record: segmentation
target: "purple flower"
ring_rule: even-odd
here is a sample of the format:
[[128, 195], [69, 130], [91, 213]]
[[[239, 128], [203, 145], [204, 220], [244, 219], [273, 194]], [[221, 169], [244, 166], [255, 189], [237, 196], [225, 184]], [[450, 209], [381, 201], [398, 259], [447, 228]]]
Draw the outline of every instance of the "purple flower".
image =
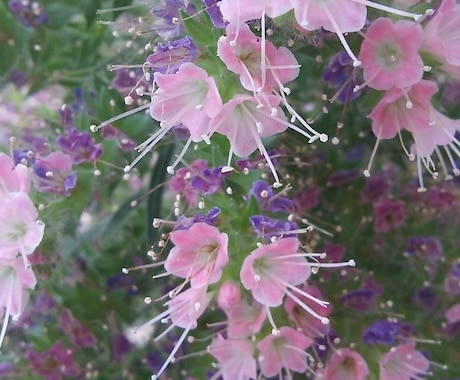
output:
[[419, 305], [423, 307], [423, 308], [427, 310], [433, 310], [437, 303], [437, 299], [436, 295], [431, 287], [426, 286], [417, 290], [411, 298], [411, 301], [417, 305]]
[[126, 354], [131, 350], [132, 346], [128, 339], [122, 334], [118, 333], [116, 333], [112, 338], [112, 348], [113, 356], [115, 360], [115, 362], [120, 363], [122, 360], [125, 354]]
[[154, 17], [154, 22], [151, 26], [151, 29], [161, 36], [164, 40], [169, 40], [180, 35], [183, 31], [183, 24], [180, 22], [174, 22], [173, 20], [181, 20], [180, 10], [184, 11], [188, 14], [193, 14], [195, 11], [194, 7], [188, 1], [182, 0], [161, 0], [160, 4], [159, 4], [150, 11]]
[[312, 186], [302, 191], [295, 196], [295, 203], [298, 209], [303, 211], [307, 211], [312, 208], [318, 205], [321, 191], [318, 187]]
[[55, 194], [68, 195], [70, 194], [70, 190], [76, 186], [77, 173], [71, 170], [72, 168], [72, 161], [71, 157], [61, 152], [54, 152], [43, 158], [36, 158], [33, 167], [35, 176], [34, 181], [35, 187], [42, 192], [50, 192]]
[[299, 229], [295, 222], [287, 221], [286, 222], [261, 215], [255, 215], [248, 218], [251, 223], [258, 236], [259, 236], [265, 239], [269, 239], [273, 237], [281, 238], [282, 237], [292, 237], [295, 235], [289, 234], [289, 231], [295, 230]]
[[80, 347], [90, 347], [96, 345], [96, 338], [88, 329], [88, 328], [72, 315], [71, 311], [67, 309], [62, 311], [59, 320], [59, 327], [62, 331], [68, 335], [73, 345]]
[[43, 377], [48, 380], [60, 380], [66, 377], [74, 377], [79, 376], [82, 372], [81, 368], [75, 362], [73, 358], [74, 353], [72, 349], [63, 347], [61, 343], [58, 340], [49, 350], [42, 352], [37, 352], [32, 350], [28, 352], [27, 357], [31, 368], [34, 373]]
[[210, 225], [215, 225], [217, 219], [221, 211], [218, 207], [214, 207], [209, 210], [209, 212], [205, 214], [196, 214], [192, 217], [189, 218], [181, 215], [178, 220], [176, 224], [176, 230], [182, 229], [186, 229], [190, 228], [193, 224], [202, 222]]
[[363, 336], [363, 341], [368, 344], [378, 344], [395, 345], [395, 339], [403, 335], [404, 327], [399, 321], [395, 322], [391, 322], [387, 320], [380, 320], [372, 324], [364, 331]]
[[358, 71], [353, 65], [353, 61], [346, 52], [341, 52], [332, 57], [331, 61], [329, 63], [325, 68], [323, 72], [323, 80], [330, 83], [336, 92], [335, 98], [341, 102], [345, 102], [350, 101], [356, 98], [360, 95], [361, 91], [352, 91], [358, 82]]
[[371, 177], [367, 178], [365, 186], [361, 193], [361, 201], [364, 203], [373, 203], [378, 201], [385, 196], [390, 188], [390, 186], [385, 176], [381, 175]]
[[197, 50], [191, 39], [187, 36], [174, 41], [170, 41], [165, 45], [158, 43], [156, 47], [155, 52], [147, 57], [146, 61], [155, 72], [159, 72], [163, 74], [173, 74], [177, 72], [182, 63], [194, 61], [197, 57]]
[[63, 152], [69, 155], [72, 159], [73, 163], [92, 162], [96, 161], [102, 154], [103, 150], [101, 144], [95, 144], [94, 140], [87, 131], [80, 132], [74, 128], [70, 128], [65, 136], [60, 136], [57, 141]]
[[206, 11], [210, 18], [213, 25], [218, 28], [225, 28], [228, 23], [225, 21], [218, 5], [219, 0], [204, 0], [204, 2], [206, 6]]
[[113, 139], [118, 140], [119, 147], [123, 151], [130, 151], [134, 150], [134, 149], [137, 144], [123, 132], [115, 128], [110, 124], [104, 127], [101, 131], [101, 136], [105, 139]]
[[344, 186], [350, 183], [360, 176], [358, 170], [339, 170], [331, 175], [328, 180], [328, 185], [331, 186], [340, 186], [338, 187]]
[[262, 180], [259, 180], [254, 182], [251, 190], [248, 197], [249, 199], [253, 195], [256, 199], [261, 209], [273, 212], [281, 212], [290, 213], [295, 210], [295, 206], [293, 201], [289, 199], [278, 194], [274, 194], [273, 190], [268, 184], [268, 183]]
[[349, 292], [340, 298], [345, 307], [351, 308], [357, 311], [362, 312], [368, 312], [372, 310], [377, 300], [383, 293], [383, 288], [370, 279], [365, 280], [360, 289]]
[[217, 167], [209, 169], [206, 168], [202, 170], [200, 174], [195, 176], [191, 178], [191, 185], [192, 189], [205, 195], [209, 195], [214, 193], [222, 187], [225, 177], [228, 176], [228, 173], [222, 173], [221, 167]]
[[447, 292], [452, 295], [460, 295], [460, 259], [458, 259], [453, 262], [449, 271], [444, 281], [444, 287], [446, 291]]
[[379, 232], [388, 232], [393, 229], [400, 227], [405, 222], [406, 216], [404, 202], [400, 201], [394, 201], [387, 199], [382, 199], [376, 204], [374, 204], [374, 214], [375, 218], [374, 225], [374, 231]]
[[434, 262], [439, 260], [442, 256], [442, 247], [441, 243], [438, 238], [429, 236], [416, 236], [412, 237], [409, 237], [407, 246], [406, 251], [409, 255], [417, 256], [429, 262]]
[[48, 16], [44, 9], [42, 4], [35, 1], [25, 0], [13, 0], [9, 2], [9, 7], [11, 11], [22, 24], [28, 27], [36, 27], [40, 25], [44, 24], [48, 22]]

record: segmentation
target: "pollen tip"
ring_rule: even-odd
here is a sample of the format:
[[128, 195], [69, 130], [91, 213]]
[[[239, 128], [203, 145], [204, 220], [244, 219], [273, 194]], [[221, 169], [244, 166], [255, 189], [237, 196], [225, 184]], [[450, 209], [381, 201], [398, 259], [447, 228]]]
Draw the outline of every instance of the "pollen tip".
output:
[[353, 62], [353, 67], [357, 67], [361, 66], [361, 61], [357, 60], [356, 60], [354, 61]]
[[370, 171], [367, 169], [363, 171], [364, 176], [366, 177], [370, 177]]
[[128, 165], [124, 167], [123, 171], [126, 173], [127, 173], [131, 170], [131, 166], [129, 165]]
[[92, 126], [91, 124], [89, 128], [91, 132], [95, 133], [97, 131], [97, 127], [94, 123]]
[[173, 166], [168, 166], [167, 169], [166, 169], [169, 174], [173, 175], [175, 174], [175, 170], [174, 170]]
[[278, 182], [274, 182], [276, 183], [273, 183], [273, 187], [276, 189], [282, 187], [282, 183]]
[[421, 186], [417, 189], [417, 192], [422, 193], [427, 191], [427, 189], [425, 187]]
[[350, 266], [355, 267], [356, 265], [356, 263], [354, 259], [350, 259], [348, 263], [349, 265]]
[[320, 134], [319, 138], [322, 143], [323, 141], [323, 143], [328, 141], [328, 136], [325, 134]]
[[230, 172], [234, 170], [234, 168], [230, 166], [225, 166], [221, 168], [221, 173], [226, 173]]

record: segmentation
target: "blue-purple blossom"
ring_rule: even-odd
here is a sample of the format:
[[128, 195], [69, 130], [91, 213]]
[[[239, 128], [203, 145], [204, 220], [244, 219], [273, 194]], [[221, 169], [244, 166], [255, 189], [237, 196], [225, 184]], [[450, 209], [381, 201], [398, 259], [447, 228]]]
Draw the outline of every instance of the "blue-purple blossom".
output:
[[209, 195], [214, 193], [222, 187], [224, 180], [228, 175], [228, 173], [222, 173], [222, 167], [214, 167], [216, 168], [206, 169], [208, 168], [203, 169], [199, 175], [192, 177], [190, 182], [192, 189], [205, 195]]
[[295, 209], [295, 205], [293, 201], [287, 198], [273, 192], [273, 190], [268, 184], [268, 183], [262, 180], [254, 181], [252, 188], [249, 193], [249, 198], [253, 195], [256, 199], [261, 209], [266, 211], [292, 213]]
[[74, 128], [69, 129], [67, 134], [58, 138], [57, 141], [63, 152], [69, 155], [72, 159], [73, 163], [92, 162], [96, 161], [103, 153], [102, 144], [95, 144], [94, 139], [85, 131], [81, 132]]
[[289, 233], [289, 231], [297, 230], [298, 228], [297, 224], [291, 221], [284, 221], [272, 218], [262, 215], [256, 215], [249, 217], [251, 223], [258, 236], [267, 239], [274, 237], [280, 238], [281, 237], [292, 237], [295, 235]]
[[323, 72], [323, 80], [331, 84], [336, 93], [335, 98], [341, 102], [345, 102], [350, 101], [356, 98], [360, 95], [361, 91], [354, 91], [355, 86], [358, 84], [358, 70], [354, 67], [352, 58], [345, 52], [340, 52], [334, 56], [325, 68]]
[[165, 40], [169, 40], [180, 35], [184, 30], [182, 22], [176, 22], [173, 20], [181, 20], [180, 9], [188, 14], [193, 14], [195, 10], [188, 0], [161, 0], [159, 4], [154, 7], [151, 12], [154, 17], [154, 21], [150, 28]]
[[115, 128], [110, 124], [102, 128], [101, 135], [103, 139], [109, 139], [118, 140], [119, 147], [123, 151], [130, 151], [134, 150], [135, 146], [137, 145], [135, 141], [130, 138], [123, 132]]
[[438, 261], [442, 256], [442, 245], [438, 238], [430, 236], [412, 236], [414, 237], [409, 237], [406, 252], [411, 255], [419, 257], [426, 261], [431, 262]]
[[364, 331], [363, 336], [363, 341], [368, 344], [377, 344], [394, 345], [398, 337], [404, 336], [404, 332], [405, 328], [398, 320], [394, 322], [386, 320], [381, 320], [373, 323]]
[[213, 207], [205, 214], [196, 214], [192, 217], [186, 217], [182, 215], [178, 218], [175, 229], [186, 229], [190, 228], [193, 224], [201, 222], [211, 225], [215, 225], [217, 219], [221, 212], [221, 210], [217, 207]]
[[42, 4], [38, 2], [34, 1], [26, 0], [13, 0], [9, 2], [9, 7], [11, 11], [22, 24], [28, 27], [36, 27], [40, 25], [44, 24], [48, 22], [48, 15], [45, 11]]
[[228, 23], [225, 21], [218, 5], [219, 0], [204, 0], [204, 2], [206, 6], [206, 11], [209, 16], [212, 23], [215, 27], [220, 28], [225, 28]]
[[34, 184], [38, 191], [64, 195], [69, 195], [71, 190], [76, 186], [77, 174], [76, 172], [71, 170], [72, 166], [72, 161], [71, 157], [60, 152], [55, 152], [44, 158], [36, 158], [36, 159], [32, 167], [35, 175], [34, 180]]
[[186, 62], [193, 62], [197, 57], [198, 53], [196, 47], [188, 36], [187, 36], [177, 40], [170, 41], [166, 44], [158, 43], [156, 47], [155, 52], [147, 57], [146, 61], [151, 69], [155, 72], [159, 72], [163, 74], [172, 74], [176, 73], [181, 65]]

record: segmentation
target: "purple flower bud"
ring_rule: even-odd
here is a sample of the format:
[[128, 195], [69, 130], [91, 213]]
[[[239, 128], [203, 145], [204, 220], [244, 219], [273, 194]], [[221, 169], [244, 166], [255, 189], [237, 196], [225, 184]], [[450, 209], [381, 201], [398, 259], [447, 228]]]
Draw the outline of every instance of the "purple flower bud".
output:
[[281, 212], [290, 213], [294, 212], [296, 208], [294, 202], [291, 200], [278, 194], [274, 194], [273, 190], [264, 180], [259, 180], [254, 182], [251, 190], [248, 195], [248, 199], [253, 195], [256, 199], [261, 209], [273, 212]]
[[328, 185], [330, 186], [334, 186], [339, 187], [344, 186], [352, 182], [360, 176], [358, 170], [339, 170], [331, 175], [328, 180]]
[[146, 61], [153, 70], [153, 71], [165, 74], [172, 74], [177, 72], [182, 63], [194, 61], [197, 57], [197, 50], [190, 38], [187, 36], [174, 41], [170, 41], [165, 45], [158, 43], [156, 47], [155, 52], [147, 57]]
[[28, 27], [36, 27], [40, 25], [44, 24], [48, 22], [48, 16], [44, 9], [42, 4], [35, 1], [25, 0], [13, 0], [9, 2], [9, 7], [11, 11], [22, 24]]
[[364, 203], [372, 203], [376, 202], [386, 195], [390, 187], [390, 186], [386, 178], [382, 174], [377, 176], [369, 177], [366, 182], [365, 186], [361, 193], [361, 201]]
[[376, 204], [374, 204], [374, 214], [375, 218], [374, 225], [374, 231], [379, 232], [388, 232], [393, 229], [400, 227], [404, 223], [406, 218], [406, 214], [404, 205], [404, 201], [394, 201], [387, 199], [383, 199]]
[[202, 169], [201, 173], [191, 178], [191, 185], [192, 189], [205, 195], [209, 195], [214, 193], [222, 187], [224, 180], [228, 175], [228, 173], [222, 173], [221, 167], [216, 167], [209, 169]]
[[405, 329], [403, 325], [399, 321], [393, 322], [386, 320], [380, 320], [372, 324], [364, 331], [363, 336], [363, 341], [368, 344], [377, 344], [394, 345], [396, 338], [404, 336]]
[[331, 60], [324, 70], [322, 79], [326, 82], [329, 82], [337, 93], [335, 98], [341, 102], [345, 102], [353, 100], [361, 94], [361, 91], [353, 91], [358, 82], [358, 70], [353, 65], [353, 61], [345, 51], [334, 55]]
[[190, 228], [193, 224], [201, 222], [211, 225], [215, 225], [217, 219], [221, 211], [218, 207], [213, 207], [205, 214], [196, 214], [192, 217], [188, 218], [184, 216], [180, 216], [176, 224], [176, 230], [182, 229], [186, 229]]
[[248, 218], [251, 223], [258, 236], [259, 236], [265, 239], [269, 239], [273, 237], [281, 238], [284, 237], [291, 237], [295, 235], [289, 234], [289, 231], [297, 230], [298, 228], [295, 222], [287, 221], [286, 222], [261, 215], [255, 215]]
[[441, 243], [438, 238], [429, 236], [417, 236], [408, 238], [408, 244], [406, 250], [407, 253], [414, 256], [417, 256], [429, 262], [434, 262], [439, 260], [442, 256], [442, 247]]
[[72, 315], [71, 311], [67, 309], [64, 309], [61, 314], [59, 320], [59, 327], [64, 333], [68, 335], [71, 341], [75, 346], [82, 347], [90, 347], [96, 345], [96, 338], [88, 329], [88, 328]]
[[96, 161], [102, 154], [102, 144], [94, 144], [94, 140], [87, 131], [79, 132], [77, 129], [73, 128], [68, 130], [66, 136], [60, 136], [57, 141], [63, 152], [69, 155], [72, 159], [73, 163], [90, 162]]

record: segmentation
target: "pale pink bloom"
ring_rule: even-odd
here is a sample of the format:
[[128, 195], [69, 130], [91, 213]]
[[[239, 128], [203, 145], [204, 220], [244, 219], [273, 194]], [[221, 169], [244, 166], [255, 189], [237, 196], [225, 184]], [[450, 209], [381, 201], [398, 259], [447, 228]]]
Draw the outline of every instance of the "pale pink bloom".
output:
[[[421, 128], [428, 128], [431, 118], [431, 98], [438, 88], [435, 82], [423, 80], [407, 89], [393, 88], [386, 92], [379, 102], [368, 116], [372, 121], [372, 130], [377, 139], [375, 146], [370, 159], [368, 167], [365, 171], [367, 177], [369, 174], [371, 165], [381, 139], [390, 139], [400, 134], [401, 130], [405, 129], [411, 132]], [[414, 158], [402, 144], [403, 149], [410, 159]]]
[[140, 327], [142, 329], [159, 321], [166, 323], [170, 320], [172, 323], [168, 328], [155, 338], [155, 342], [159, 340], [175, 327], [180, 327], [184, 329], [168, 357], [156, 374], [152, 375], [151, 380], [157, 380], [174, 358], [174, 356], [187, 336], [190, 330], [196, 328], [198, 319], [206, 310], [213, 295], [212, 293], [208, 293], [206, 287], [202, 287], [198, 289], [190, 288], [179, 294], [171, 293], [172, 299], [164, 304], [169, 308]]
[[427, 375], [430, 364], [429, 360], [420, 352], [415, 350], [415, 345], [414, 341], [409, 343], [390, 348], [390, 351], [383, 355], [379, 360], [380, 374], [380, 380], [403, 380], [420, 379], [422, 375]]
[[41, 221], [37, 220], [38, 214], [37, 210], [27, 194], [18, 192], [14, 192], [7, 195], [0, 200], [0, 257], [13, 259], [19, 254], [23, 255], [24, 266], [28, 265], [26, 256], [32, 254], [42, 240], [44, 231], [44, 225]]
[[346, 348], [334, 351], [329, 360], [324, 370], [322, 379], [327, 380], [363, 380], [367, 379], [369, 372], [368, 366], [362, 356], [356, 352]]
[[219, 112], [222, 106], [222, 102], [213, 78], [208, 76], [206, 71], [192, 63], [183, 63], [175, 74], [167, 74], [155, 73], [154, 80], [158, 88], [152, 95], [152, 101], [150, 107], [150, 114], [154, 119], [159, 121], [163, 131], [169, 130], [174, 126], [181, 124], [189, 129], [193, 141], [197, 142], [203, 140], [203, 135], [209, 134], [209, 119], [216, 116]]
[[294, 238], [286, 238], [267, 245], [262, 245], [250, 253], [245, 259], [241, 268], [240, 277], [243, 285], [246, 289], [251, 290], [253, 296], [256, 300], [264, 305], [271, 307], [275, 307], [281, 305], [284, 297], [294, 286], [302, 283], [308, 279], [312, 273], [307, 259], [298, 253], [299, 245], [298, 239]]
[[200, 288], [216, 282], [220, 279], [222, 272], [222, 268], [228, 263], [228, 237], [226, 233], [221, 233], [216, 227], [200, 222], [192, 225], [189, 229], [183, 230], [178, 230], [171, 232], [170, 237], [172, 242], [175, 246], [172, 248], [164, 265], [166, 271], [176, 276], [190, 280], [190, 284], [192, 288]]
[[217, 54], [226, 65], [229, 70], [239, 75], [241, 84], [245, 89], [255, 92], [264, 91], [268, 93], [273, 89], [282, 91], [284, 84], [295, 79], [299, 73], [299, 65], [294, 55], [285, 47], [276, 48], [270, 41], [263, 41], [252, 32], [247, 24], [230, 24], [227, 28], [227, 35], [219, 38], [217, 49]]
[[305, 351], [314, 341], [302, 333], [290, 327], [282, 327], [277, 335], [271, 334], [264, 338], [257, 346], [260, 352], [259, 357], [259, 363], [263, 376], [271, 377], [281, 373], [283, 368], [288, 372], [293, 371], [303, 373], [308, 369], [307, 356]]
[[217, 301], [218, 306], [224, 310], [232, 307], [232, 305], [237, 303], [241, 298], [241, 292], [238, 284], [232, 281], [227, 281], [221, 285], [218, 292]]
[[288, 122], [283, 112], [279, 106], [282, 97], [271, 95], [267, 95], [260, 99], [244, 94], [239, 94], [223, 105], [222, 110], [215, 118], [211, 119], [211, 129], [224, 135], [229, 139], [231, 149], [229, 154], [228, 167], [230, 164], [232, 155], [235, 154], [240, 157], [246, 157], [258, 149], [265, 159], [277, 183], [279, 183], [279, 178], [273, 164], [263, 143], [262, 138], [273, 136], [282, 132], [290, 128], [307, 138], [310, 143], [320, 138], [322, 142], [327, 141], [327, 136], [319, 133], [313, 129], [301, 119], [299, 115], [290, 106], [289, 111], [293, 116], [293, 120], [298, 119], [311, 134], [300, 128]]
[[219, 6], [224, 19], [232, 23], [243, 23], [247, 21], [261, 18], [264, 13], [271, 18], [275, 18], [288, 12], [293, 7], [287, 0], [253, 0], [249, 1], [243, 0], [220, 0]]
[[[302, 331], [306, 335], [312, 338], [323, 336], [329, 332], [330, 326], [329, 324], [325, 324], [319, 319], [305, 310], [296, 302], [290, 298], [286, 298], [284, 304], [284, 308], [286, 311], [289, 319], [295, 323], [296, 327]], [[322, 317], [327, 317], [332, 311], [332, 304], [325, 305], [326, 307], [300, 294], [299, 298], [316, 313]], [[323, 298], [319, 289], [316, 285], [308, 285], [301, 288], [302, 290], [316, 298]]]
[[28, 193], [30, 190], [30, 174], [29, 170], [26, 166], [21, 164], [15, 165], [14, 160], [9, 156], [3, 153], [0, 153], [0, 197], [5, 197], [8, 193], [13, 192], [21, 192]]
[[377, 18], [371, 25], [367, 31], [358, 57], [362, 64], [364, 78], [367, 85], [378, 90], [388, 90], [393, 87], [404, 88], [408, 87], [417, 83], [422, 79], [424, 64], [419, 54], [419, 50], [421, 46], [423, 34], [421, 26], [417, 23], [405, 20], [400, 20], [394, 23], [390, 18]]
[[256, 379], [257, 375], [256, 368], [256, 362], [253, 356], [253, 345], [249, 340], [239, 339], [224, 339], [219, 333], [217, 336], [208, 347], [208, 352], [216, 358], [219, 362], [220, 368], [212, 379], [216, 379], [221, 377], [225, 380], [241, 380]]
[[21, 258], [14, 258], [8, 259], [4, 258], [0, 258], [0, 308], [4, 308], [5, 312], [3, 318], [3, 326], [0, 335], [0, 348], [4, 338], [10, 316], [16, 319], [22, 314], [29, 298], [28, 289], [34, 289], [36, 284], [36, 278], [33, 272], [30, 268], [25, 268]]
[[444, 0], [433, 17], [429, 20], [424, 29], [424, 33], [423, 50], [433, 55], [443, 63], [456, 66], [460, 66], [460, 5], [454, 0]]
[[266, 308], [262, 307], [259, 303], [255, 302], [251, 305], [242, 300], [233, 304], [232, 306], [225, 310], [228, 319], [227, 326], [227, 333], [230, 338], [244, 338], [259, 332], [266, 318]]

